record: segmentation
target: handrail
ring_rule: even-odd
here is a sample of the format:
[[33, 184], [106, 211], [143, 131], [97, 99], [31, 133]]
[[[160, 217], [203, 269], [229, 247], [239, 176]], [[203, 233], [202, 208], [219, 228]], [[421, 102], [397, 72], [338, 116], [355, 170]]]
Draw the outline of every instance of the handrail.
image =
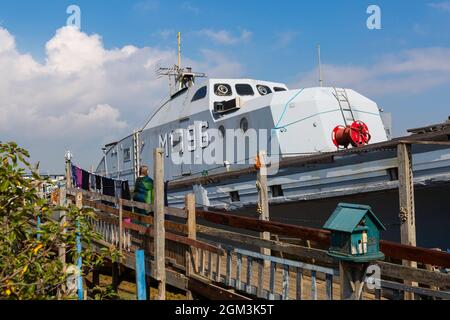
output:
[[[263, 260], [273, 262], [277, 264], [290, 266], [291, 267], [300, 268], [332, 275], [334, 275], [337, 273], [331, 268], [323, 267], [309, 264], [297, 261], [289, 260], [276, 257], [270, 256], [255, 252], [236, 248], [232, 248], [235, 253], [241, 254], [241, 255]], [[228, 248], [223, 245], [222, 246], [224, 248]]]
[[[96, 198], [94, 200], [100, 200], [112, 203], [118, 205], [118, 198], [110, 196], [104, 195], [100, 193], [74, 188], [68, 188], [67, 193], [73, 196], [80, 192], [84, 195], [83, 196]], [[151, 212], [153, 211], [153, 206], [149, 204], [142, 203], [130, 200], [121, 199], [123, 206], [133, 207]], [[177, 208], [169, 207], [165, 207], [165, 214], [181, 218], [187, 218], [187, 214], [185, 210]]]
[[[197, 210], [197, 217], [219, 225], [223, 225], [260, 232], [268, 232], [285, 236], [292, 236], [301, 239], [314, 241], [320, 244], [326, 245], [330, 245], [330, 232], [326, 230], [292, 225], [269, 221], [262, 221], [257, 219], [213, 212]], [[380, 243], [381, 250], [386, 256], [394, 259], [414, 261], [420, 263], [450, 268], [450, 253], [418, 247], [417, 247], [381, 240]]]

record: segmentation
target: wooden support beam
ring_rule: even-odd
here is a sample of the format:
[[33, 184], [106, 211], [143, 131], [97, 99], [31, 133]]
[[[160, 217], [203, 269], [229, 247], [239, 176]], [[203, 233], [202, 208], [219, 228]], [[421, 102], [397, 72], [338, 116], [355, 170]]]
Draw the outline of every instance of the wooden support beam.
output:
[[[269, 200], [267, 180], [267, 168], [265, 159], [266, 157], [266, 151], [261, 151], [258, 155], [257, 167], [259, 167], [257, 175], [257, 180], [256, 184], [258, 192], [258, 208], [259, 220], [264, 221], [270, 221], [269, 204]], [[260, 238], [264, 240], [270, 240], [270, 232], [260, 232]], [[271, 250], [266, 248], [261, 248], [261, 254], [271, 256]]]
[[[415, 214], [414, 191], [414, 187], [412, 162], [411, 145], [407, 144], [399, 144], [397, 147], [398, 167], [399, 175], [399, 193], [400, 215], [399, 214], [400, 221], [401, 243], [412, 246], [416, 246], [416, 235]], [[411, 267], [417, 267], [417, 263], [406, 260], [403, 260], [403, 265]], [[414, 294], [410, 292], [405, 292], [404, 300], [414, 300]], [[405, 284], [409, 285], [413, 285], [415, 284], [406, 280]]]
[[364, 280], [367, 268], [369, 264], [367, 263], [356, 263], [340, 261], [339, 264], [340, 288], [340, 294], [341, 300], [362, 300], [364, 284]]
[[[197, 240], [197, 235], [196, 226], [197, 228], [196, 219], [196, 213], [195, 194], [187, 194], [185, 197], [185, 208], [187, 215], [187, 220], [188, 238], [195, 241]], [[186, 246], [186, 252], [185, 256], [186, 264], [186, 277], [189, 277], [193, 273], [197, 273], [198, 271], [197, 252], [196, 248]], [[187, 294], [188, 299], [192, 301], [193, 297], [191, 291], [188, 291]]]
[[123, 204], [122, 199], [119, 199], [119, 251], [121, 256], [122, 256], [123, 246], [124, 241], [123, 236], [123, 230], [124, 232], [123, 225]]
[[158, 282], [158, 291], [157, 300], [166, 300], [166, 283], [165, 260], [165, 227], [164, 223], [165, 219], [164, 204], [164, 149], [159, 148], [154, 150], [154, 155], [153, 159], [154, 163], [154, 207], [155, 211], [154, 232], [154, 247], [156, 267], [156, 279]]
[[[66, 267], [66, 244], [61, 242], [58, 246], [58, 256], [63, 268], [63, 269], [65, 273]], [[65, 207], [67, 206], [66, 195], [66, 188], [60, 188], [58, 192], [59, 192], [58, 201], [58, 205], [61, 207]], [[65, 211], [61, 210], [59, 213], [60, 225], [62, 229], [67, 220]], [[65, 291], [65, 286], [64, 283], [58, 291], [58, 299], [61, 299], [64, 291]], [[63, 234], [67, 232], [65, 228], [62, 230]]]

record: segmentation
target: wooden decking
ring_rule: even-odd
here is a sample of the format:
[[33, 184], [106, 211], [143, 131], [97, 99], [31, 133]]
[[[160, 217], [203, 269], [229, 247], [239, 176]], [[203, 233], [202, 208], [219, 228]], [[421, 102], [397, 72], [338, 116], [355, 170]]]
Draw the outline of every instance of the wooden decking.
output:
[[[327, 292], [327, 283], [324, 274], [317, 273], [314, 286], [312, 282], [311, 271], [304, 271], [299, 275], [297, 268], [289, 267], [288, 273], [288, 296], [286, 300], [329, 300], [330, 296]], [[258, 287], [259, 283], [259, 274], [260, 262], [253, 260], [250, 275], [251, 275], [250, 282], [248, 282], [248, 257], [242, 256], [240, 277], [238, 274], [238, 259], [236, 254], [232, 254], [232, 259], [231, 280], [233, 287], [237, 287], [238, 278], [241, 283], [241, 292], [245, 294]], [[271, 278], [270, 280], [271, 269], [269, 264], [262, 263], [262, 285], [261, 290], [269, 292], [283, 292], [283, 286], [285, 285], [284, 274], [284, 268], [280, 265], [275, 266], [276, 272], [274, 278], [274, 288], [270, 288]], [[218, 281], [217, 274], [217, 256], [205, 252], [204, 257], [204, 261], [202, 264], [202, 252], [199, 256], [199, 274], [213, 281]], [[226, 259], [220, 259], [220, 284], [227, 286], [227, 263]], [[332, 300], [340, 300], [340, 291], [339, 278], [335, 276], [332, 285]], [[365, 292], [363, 300], [376, 300], [374, 293]], [[277, 298], [278, 294], [273, 297]], [[249, 283], [252, 289], [249, 288]], [[315, 292], [312, 288], [315, 287]]]

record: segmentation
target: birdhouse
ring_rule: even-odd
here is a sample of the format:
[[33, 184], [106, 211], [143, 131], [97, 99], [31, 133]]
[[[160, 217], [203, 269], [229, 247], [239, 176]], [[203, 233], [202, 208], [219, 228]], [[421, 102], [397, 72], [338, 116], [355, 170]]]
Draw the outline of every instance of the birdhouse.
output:
[[339, 260], [362, 263], [371, 261], [384, 259], [384, 255], [380, 250], [380, 231], [387, 230], [373, 212], [370, 206], [340, 203], [334, 212], [325, 224], [323, 228], [327, 230], [331, 231], [331, 246], [328, 253], [331, 256]]

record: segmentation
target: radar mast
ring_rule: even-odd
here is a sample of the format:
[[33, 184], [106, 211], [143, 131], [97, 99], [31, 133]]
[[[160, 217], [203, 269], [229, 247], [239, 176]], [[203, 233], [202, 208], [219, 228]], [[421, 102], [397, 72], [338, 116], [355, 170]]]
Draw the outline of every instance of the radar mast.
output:
[[207, 75], [203, 73], [199, 73], [193, 72], [191, 67], [187, 67], [183, 68], [181, 64], [181, 34], [179, 31], [177, 35], [178, 43], [178, 64], [171, 67], [162, 67], [158, 64], [155, 69], [155, 72], [158, 77], [159, 78], [163, 76], [168, 76], [169, 80], [169, 85], [170, 95], [172, 96], [180, 91], [188, 88], [194, 85], [196, 77], [207, 77]]

